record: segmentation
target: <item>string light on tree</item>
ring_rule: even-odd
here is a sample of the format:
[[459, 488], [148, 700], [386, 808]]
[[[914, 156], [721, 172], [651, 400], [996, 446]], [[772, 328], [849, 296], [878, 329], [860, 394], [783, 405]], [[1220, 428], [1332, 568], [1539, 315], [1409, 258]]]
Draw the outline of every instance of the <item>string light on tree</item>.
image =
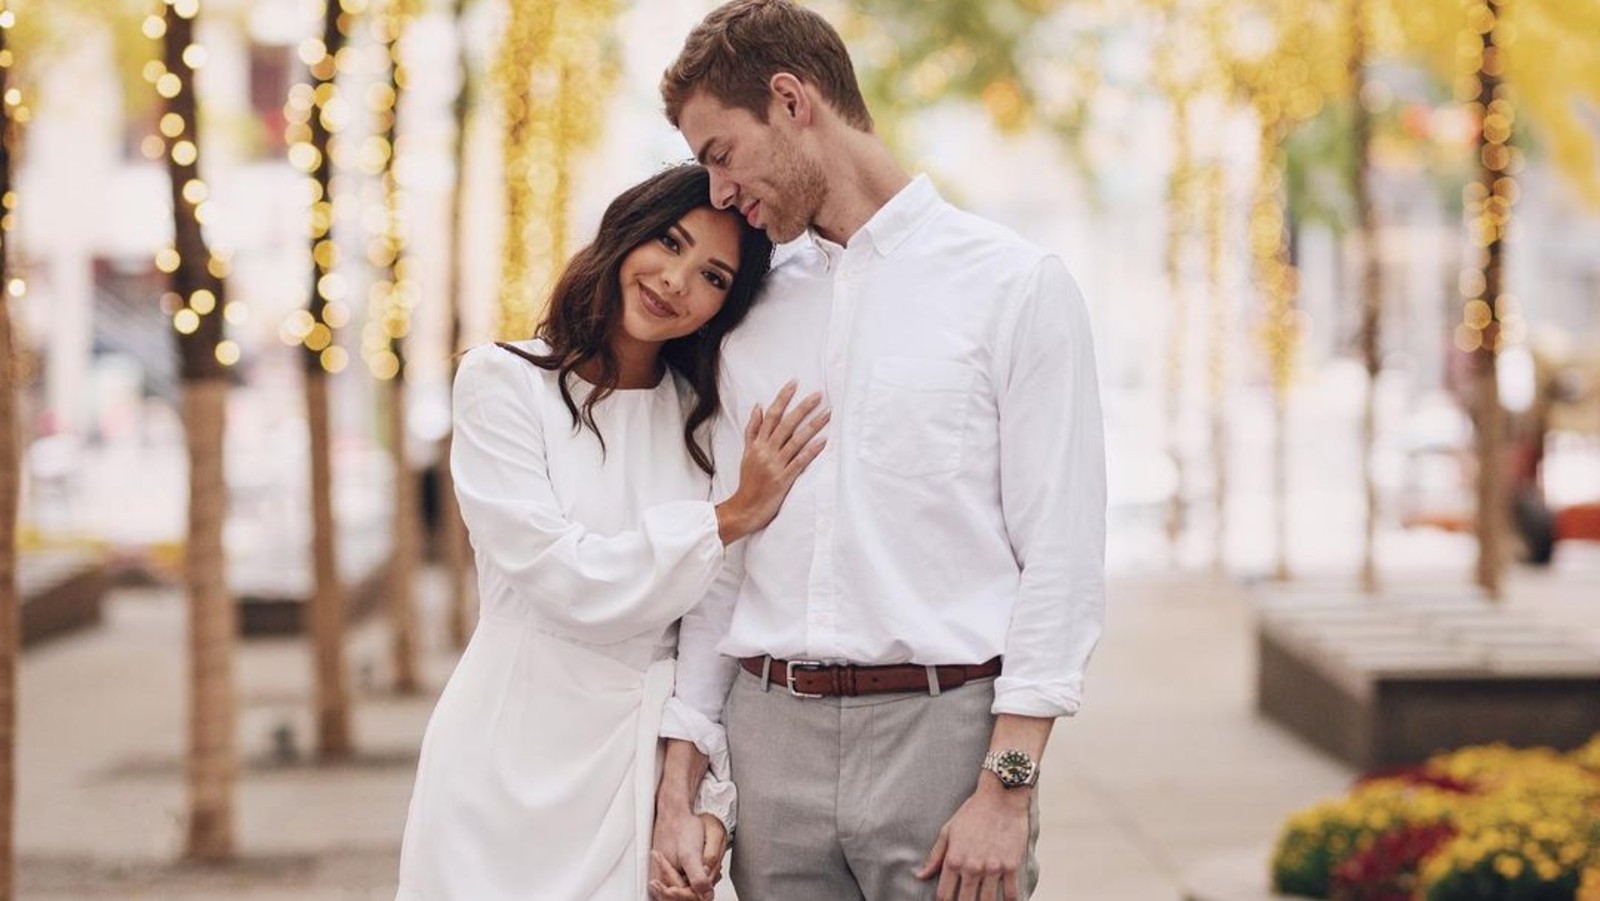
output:
[[576, 156], [598, 136], [603, 98], [616, 78], [616, 67], [608, 57], [602, 38], [615, 14], [616, 0], [573, 0], [558, 4], [537, 0], [512, 0], [509, 20], [493, 76], [500, 92], [505, 122], [502, 147], [506, 165], [506, 230], [499, 296], [498, 335], [512, 339], [530, 336], [542, 314], [542, 297], [568, 249], [567, 216], [571, 192], [571, 172]]
[[15, 59], [11, 34], [16, 22], [16, 15], [7, 0], [0, 0], [0, 31], [5, 32], [0, 44], [0, 91], [0, 103], [4, 104], [4, 132], [0, 134], [7, 160], [6, 185], [0, 195], [0, 258], [6, 261], [3, 289], [8, 298], [18, 300], [26, 296], [27, 284], [22, 277], [10, 274], [15, 263], [10, 254], [11, 234], [15, 231], [18, 196], [13, 184], [15, 160], [14, 154], [19, 142], [18, 129], [31, 120], [31, 109], [26, 105], [23, 91], [15, 85], [14, 69]]
[[[0, 0], [0, 28], [6, 32], [0, 51], [0, 84], [5, 86], [0, 101], [5, 107], [4, 120], [8, 133], [0, 134], [0, 140], [5, 142], [8, 156], [16, 146], [15, 128], [29, 121], [31, 114], [24, 101], [23, 91], [14, 85], [13, 67], [15, 61], [10, 32], [15, 27], [16, 17], [7, 0]], [[9, 253], [10, 236], [14, 229], [18, 195], [9, 183], [0, 198], [0, 248]], [[3, 288], [11, 298], [20, 298], [25, 294], [26, 284], [21, 278], [10, 277]]]
[[[399, 100], [407, 85], [408, 74], [402, 59], [401, 39], [414, 11], [409, 0], [385, 0], [371, 19], [372, 35], [385, 57], [390, 77], [387, 84], [377, 83], [367, 93], [369, 111], [379, 124], [378, 132], [368, 139], [362, 150], [363, 169], [380, 173], [385, 201], [374, 237], [368, 244], [367, 261], [379, 272], [367, 295], [367, 318], [362, 337], [362, 357], [373, 376], [381, 380], [395, 379], [403, 374], [402, 342], [409, 333], [417, 294], [410, 261], [404, 254], [405, 216], [408, 200], [397, 172]], [[309, 337], [321, 339], [315, 327]]]
[[1281, 156], [1281, 138], [1274, 127], [1263, 127], [1258, 143], [1260, 162], [1249, 220], [1249, 243], [1257, 282], [1262, 292], [1263, 315], [1255, 333], [1269, 360], [1271, 381], [1276, 394], [1286, 394], [1291, 387], [1301, 335], [1299, 316], [1294, 304], [1298, 286], [1298, 274], [1288, 260], [1285, 219], [1281, 195], [1284, 171]]
[[1470, 73], [1462, 78], [1457, 95], [1468, 103], [1468, 112], [1480, 125], [1480, 178], [1463, 189], [1469, 240], [1469, 265], [1461, 277], [1462, 319], [1455, 331], [1455, 343], [1462, 352], [1493, 354], [1526, 331], [1513, 296], [1500, 293], [1500, 271], [1494, 253], [1506, 239], [1519, 191], [1515, 176], [1522, 168], [1521, 152], [1511, 145], [1517, 105], [1512, 87], [1500, 79], [1515, 30], [1500, 26], [1506, 12], [1504, 0], [1492, 4], [1475, 0], [1468, 6], [1468, 26], [1482, 36], [1479, 42], [1463, 42], [1457, 50]]
[[[298, 56], [307, 66], [313, 82], [297, 84], [291, 89], [285, 106], [286, 128], [285, 135], [290, 163], [307, 175], [306, 196], [309, 212], [309, 238], [313, 275], [309, 309], [294, 312], [280, 325], [280, 339], [289, 344], [304, 347], [312, 363], [333, 374], [345, 369], [349, 356], [337, 345], [337, 332], [350, 319], [343, 279], [336, 271], [342, 258], [332, 232], [335, 220], [334, 189], [337, 180], [334, 171], [338, 138], [350, 118], [349, 106], [339, 93], [338, 75], [348, 69], [349, 43], [356, 16], [367, 8], [363, 0], [324, 0], [338, 5], [338, 14], [332, 19], [332, 31], [306, 40], [298, 48]], [[317, 23], [327, 23], [326, 6], [315, 15]]]
[[[174, 329], [183, 339], [209, 341], [210, 356], [223, 367], [234, 366], [242, 357], [238, 344], [225, 338], [225, 322], [243, 319], [243, 308], [238, 302], [223, 303], [223, 280], [230, 270], [224, 254], [211, 252], [200, 233], [212, 213], [212, 193], [200, 173], [200, 155], [196, 125], [197, 99], [192, 95], [196, 71], [207, 63], [207, 51], [193, 36], [193, 21], [200, 11], [200, 0], [161, 0], [143, 22], [142, 33], [153, 42], [160, 41], [158, 50], [142, 69], [143, 77], [163, 100], [165, 108], [157, 122], [157, 133], [147, 136], [141, 146], [145, 155], [153, 159], [167, 158], [173, 184], [173, 202], [183, 227], [194, 231], [155, 252], [155, 268], [174, 277], [174, 288], [162, 301]], [[179, 246], [189, 246], [199, 257], [198, 265], [187, 267]], [[174, 38], [188, 40], [178, 47]]]

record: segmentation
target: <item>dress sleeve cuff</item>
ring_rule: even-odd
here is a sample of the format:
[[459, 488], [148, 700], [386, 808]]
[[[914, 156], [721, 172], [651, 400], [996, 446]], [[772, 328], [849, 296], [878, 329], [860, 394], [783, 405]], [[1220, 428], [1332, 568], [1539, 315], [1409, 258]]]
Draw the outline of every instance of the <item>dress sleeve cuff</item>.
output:
[[720, 756], [726, 769], [727, 752], [726, 729], [711, 720], [698, 710], [678, 697], [669, 697], [664, 707], [659, 732], [661, 737], [690, 741], [715, 764]]
[[664, 502], [649, 508], [643, 513], [642, 530], [662, 547], [683, 546], [688, 553], [703, 560], [714, 560], [720, 563], [726, 551], [720, 537], [720, 527], [715, 508], [710, 502], [685, 500]]
[[710, 765], [702, 780], [692, 808], [695, 814], [708, 813], [720, 820], [729, 836], [733, 834], [736, 825], [737, 791], [731, 779], [728, 756], [724, 747], [720, 754], [710, 755]]

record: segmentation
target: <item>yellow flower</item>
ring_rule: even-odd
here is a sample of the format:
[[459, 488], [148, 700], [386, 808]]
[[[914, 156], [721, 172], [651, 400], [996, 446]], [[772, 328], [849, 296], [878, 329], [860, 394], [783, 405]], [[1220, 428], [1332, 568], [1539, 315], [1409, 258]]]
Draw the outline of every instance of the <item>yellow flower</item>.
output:
[[1585, 869], [1574, 901], [1600, 901], [1600, 862]]
[[1524, 866], [1522, 859], [1508, 854], [1500, 854], [1494, 864], [1495, 870], [1507, 879], [1515, 879], [1522, 873]]
[[1592, 770], [1600, 771], [1600, 735], [1597, 735], [1584, 745], [1569, 755], [1569, 759], [1578, 764]]

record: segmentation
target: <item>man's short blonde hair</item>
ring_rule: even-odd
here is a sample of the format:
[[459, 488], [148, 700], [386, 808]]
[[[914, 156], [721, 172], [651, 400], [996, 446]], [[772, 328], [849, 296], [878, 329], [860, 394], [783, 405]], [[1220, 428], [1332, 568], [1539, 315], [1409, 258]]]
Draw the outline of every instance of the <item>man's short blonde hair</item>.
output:
[[677, 59], [664, 73], [660, 88], [668, 120], [677, 128], [684, 103], [702, 90], [727, 107], [745, 109], [765, 123], [771, 98], [770, 78], [785, 71], [818, 88], [824, 99], [850, 126], [870, 132], [874, 123], [860, 92], [851, 60], [839, 34], [823, 17], [788, 0], [731, 0], [711, 12], [689, 35]]

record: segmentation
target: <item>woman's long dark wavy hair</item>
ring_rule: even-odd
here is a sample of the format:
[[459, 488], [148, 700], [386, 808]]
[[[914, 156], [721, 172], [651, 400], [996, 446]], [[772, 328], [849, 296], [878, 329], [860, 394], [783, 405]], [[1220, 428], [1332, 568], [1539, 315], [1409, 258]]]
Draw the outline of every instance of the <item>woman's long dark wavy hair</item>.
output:
[[[621, 269], [624, 258], [638, 246], [666, 235], [674, 224], [694, 209], [711, 206], [709, 173], [701, 166], [693, 163], [674, 166], [621, 193], [606, 209], [595, 240], [572, 257], [553, 290], [547, 314], [535, 333], [548, 345], [549, 353], [528, 353], [505, 344], [500, 345], [544, 369], [557, 372], [561, 396], [573, 418], [575, 432], [587, 426], [606, 447], [593, 415], [593, 407], [616, 390], [620, 371], [609, 339], [622, 323]], [[695, 405], [684, 426], [684, 441], [695, 463], [708, 474], [715, 470], [711, 451], [697, 439], [698, 430], [717, 412], [721, 344], [725, 335], [743, 320], [770, 265], [772, 245], [765, 233], [741, 221], [738, 269], [720, 310], [699, 331], [664, 343], [660, 354], [665, 363], [688, 381], [695, 392]], [[575, 370], [593, 360], [599, 360], [598, 379], [580, 408], [568, 387]]]

